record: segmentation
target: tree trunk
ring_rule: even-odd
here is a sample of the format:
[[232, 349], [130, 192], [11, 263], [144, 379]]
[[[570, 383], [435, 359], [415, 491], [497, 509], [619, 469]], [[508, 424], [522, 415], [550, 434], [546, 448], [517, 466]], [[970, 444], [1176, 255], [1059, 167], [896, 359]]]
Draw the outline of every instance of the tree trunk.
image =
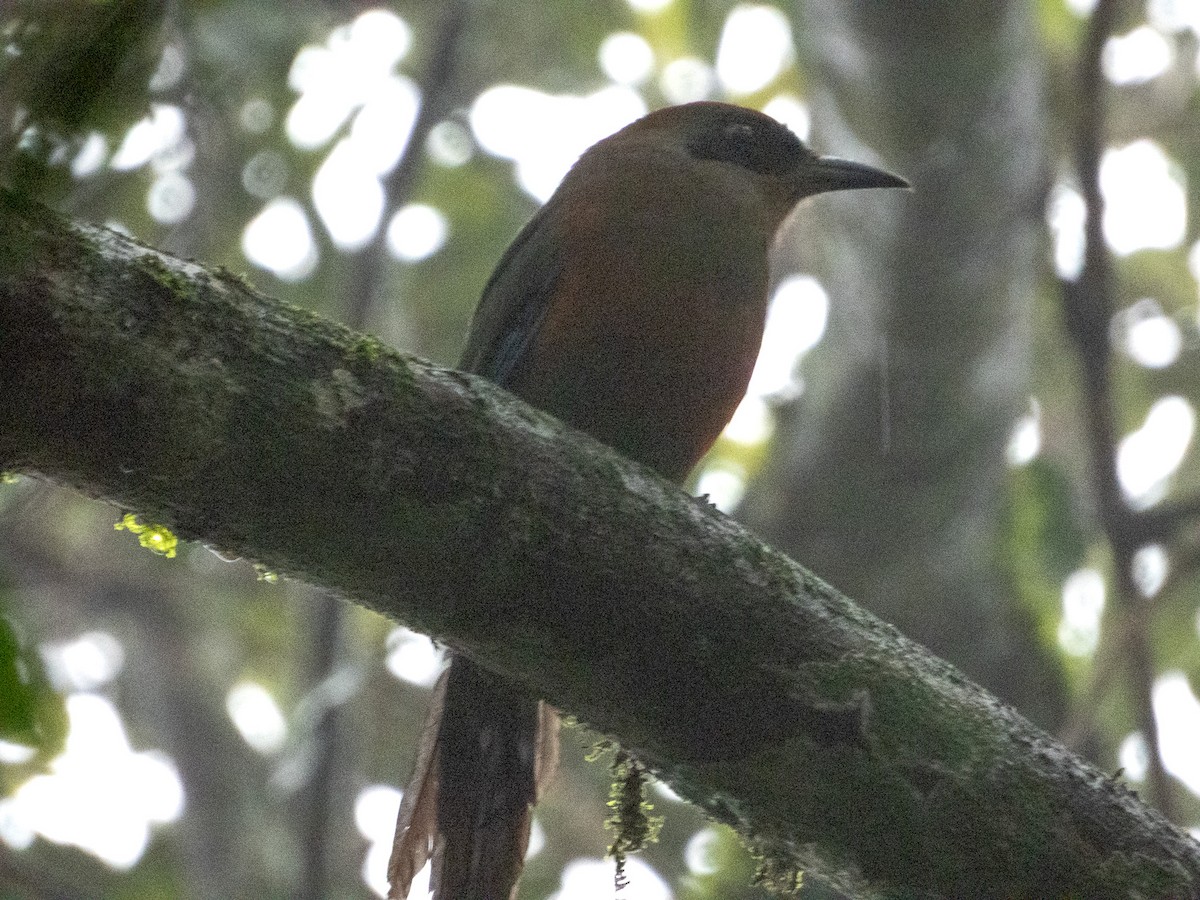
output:
[[1027, 2], [874, 4], [805, 0], [798, 5], [799, 52], [813, 79], [814, 133], [821, 143], [860, 159], [862, 141], [914, 186], [910, 196], [829, 198], [811, 209], [799, 247], [811, 252], [800, 263], [817, 271], [832, 298], [826, 339], [804, 364], [805, 394], [782, 411], [773, 457], [739, 510], [739, 518], [778, 546], [1047, 727], [1059, 725], [1065, 708], [1060, 666], [1051, 648], [1040, 645], [1021, 606], [1010, 560], [1007, 442], [1017, 419], [1028, 409], [1031, 312], [1042, 262], [1038, 254], [1046, 173], [1033, 6]]

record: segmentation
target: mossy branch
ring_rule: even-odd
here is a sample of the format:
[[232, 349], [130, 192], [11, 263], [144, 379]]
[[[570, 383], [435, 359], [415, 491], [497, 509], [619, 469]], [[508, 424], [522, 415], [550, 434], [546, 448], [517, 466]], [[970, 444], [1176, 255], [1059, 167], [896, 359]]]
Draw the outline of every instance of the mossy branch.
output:
[[32, 472], [118, 504], [173, 532], [316, 583], [438, 638], [615, 737], [683, 795], [740, 831], [780, 871], [808, 868], [865, 897], [1200, 897], [1200, 846], [1144, 805], [1123, 785], [1087, 765], [978, 687], [705, 504], [485, 382], [402, 355], [373, 340], [258, 294], [236, 277], [168, 256], [105, 229], [69, 224], [0, 193], [0, 468]]

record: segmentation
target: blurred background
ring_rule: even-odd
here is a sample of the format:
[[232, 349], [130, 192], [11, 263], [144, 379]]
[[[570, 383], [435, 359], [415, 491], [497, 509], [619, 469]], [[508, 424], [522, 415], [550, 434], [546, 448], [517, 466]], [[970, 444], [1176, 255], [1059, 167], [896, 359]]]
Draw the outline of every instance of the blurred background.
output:
[[[452, 365], [483, 283], [506, 245], [584, 148], [654, 107], [710, 97], [766, 110], [822, 151], [884, 166], [910, 179], [916, 190], [823, 196], [802, 207], [781, 243], [768, 329], [750, 394], [691, 486], [845, 592], [961, 668], [1188, 828], [1200, 825], [1200, 471], [1193, 448], [1200, 375], [1200, 0], [989, 0], [908, 4], [805, 0], [780, 5], [703, 0], [357, 2], [353, 0], [15, 0], [0, 7], [0, 181], [75, 218], [107, 224], [173, 253], [242, 273], [263, 291]], [[27, 477], [8, 475], [0, 486], [0, 898], [382, 897], [387, 846], [441, 652], [422, 636], [248, 563], [118, 529], [123, 512]], [[599, 736], [574, 725], [566, 729], [561, 777], [538, 812], [521, 898], [610, 898], [606, 760], [586, 761]], [[649, 795], [665, 821], [659, 842], [629, 863], [628, 900], [760, 897], [751, 858], [732, 834], [656, 786]], [[834, 896], [810, 878], [804, 896]]]

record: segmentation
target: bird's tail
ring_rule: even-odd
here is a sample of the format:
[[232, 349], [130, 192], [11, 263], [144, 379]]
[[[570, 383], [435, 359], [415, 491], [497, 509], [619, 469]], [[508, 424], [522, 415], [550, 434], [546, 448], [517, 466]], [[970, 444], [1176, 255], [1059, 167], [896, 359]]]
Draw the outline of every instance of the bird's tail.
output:
[[389, 868], [389, 899], [404, 900], [416, 872], [432, 857], [431, 888], [434, 900], [510, 900], [515, 894], [529, 839], [533, 803], [552, 774], [557, 756], [557, 717], [549, 706], [516, 689], [462, 657], [455, 657], [436, 690], [418, 755], [416, 770], [402, 800]]

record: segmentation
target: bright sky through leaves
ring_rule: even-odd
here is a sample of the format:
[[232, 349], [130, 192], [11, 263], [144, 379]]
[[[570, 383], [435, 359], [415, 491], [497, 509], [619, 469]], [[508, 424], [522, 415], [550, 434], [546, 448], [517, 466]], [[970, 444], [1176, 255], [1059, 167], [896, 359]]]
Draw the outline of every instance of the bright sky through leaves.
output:
[[75, 693], [65, 699], [70, 728], [63, 752], [50, 763], [49, 770], [26, 781], [7, 799], [0, 800], [0, 840], [17, 848], [28, 845], [35, 833], [52, 842], [76, 846], [118, 869], [134, 866], [148, 846], [152, 826], [172, 822], [181, 815], [184, 805], [183, 786], [172, 762], [157, 752], [135, 752], [131, 747], [119, 715], [111, 701], [96, 694]]

